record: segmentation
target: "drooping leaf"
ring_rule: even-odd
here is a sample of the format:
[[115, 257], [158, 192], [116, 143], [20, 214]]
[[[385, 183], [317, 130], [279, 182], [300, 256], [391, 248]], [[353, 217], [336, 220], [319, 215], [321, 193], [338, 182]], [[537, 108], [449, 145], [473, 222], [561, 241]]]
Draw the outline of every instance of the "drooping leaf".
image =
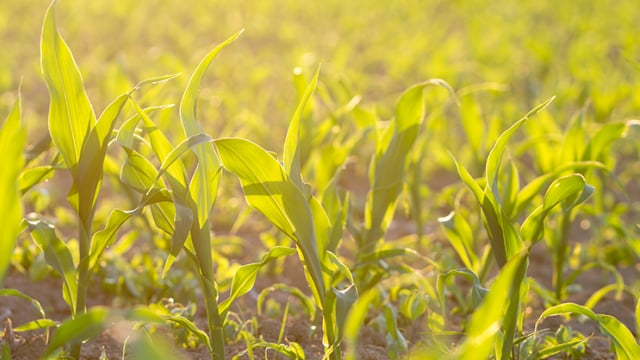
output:
[[45, 165], [32, 168], [24, 169], [17, 178], [18, 186], [20, 193], [24, 194], [34, 186], [50, 178], [53, 174], [55, 167], [50, 165]]
[[199, 133], [188, 137], [171, 150], [171, 151], [164, 160], [158, 172], [157, 178], [159, 177], [172, 165], [182, 156], [188, 151], [196, 147], [201, 144], [210, 142], [212, 139], [207, 135], [203, 133]]
[[63, 296], [68, 305], [71, 310], [73, 315], [76, 308], [77, 288], [76, 270], [71, 253], [66, 244], [59, 239], [55, 232], [54, 226], [39, 219], [28, 219], [27, 223], [33, 238], [44, 252], [46, 262], [63, 278]]
[[544, 222], [545, 218], [555, 206], [561, 205], [563, 211], [568, 212], [574, 207], [585, 201], [593, 193], [594, 188], [587, 184], [584, 178], [581, 174], [571, 174], [555, 180], [548, 188], [544, 196], [543, 204], [537, 208], [526, 218], [521, 227], [520, 231], [524, 239], [532, 244], [540, 240], [543, 234]]
[[266, 264], [278, 258], [289, 256], [295, 253], [294, 249], [286, 247], [277, 246], [270, 249], [268, 253], [264, 255], [260, 261], [255, 263], [246, 264], [237, 269], [233, 276], [229, 297], [220, 304], [219, 311], [224, 320], [230, 307], [236, 299], [250, 291], [253, 287], [259, 270]]
[[42, 357], [45, 358], [53, 353], [53, 351], [66, 344], [81, 342], [96, 336], [100, 334], [109, 324], [108, 319], [110, 315], [109, 311], [103, 307], [93, 307], [85, 313], [79, 315], [74, 318], [64, 321], [56, 330]]
[[610, 338], [616, 353], [617, 359], [626, 360], [631, 360], [640, 358], [640, 346], [636, 341], [629, 329], [617, 319], [609, 315], [595, 313], [590, 309], [584, 306], [573, 303], [563, 303], [547, 309], [541, 314], [536, 322], [536, 328], [539, 323], [547, 317], [569, 313], [583, 315], [598, 323], [601, 332]]
[[141, 202], [136, 209], [130, 210], [126, 210], [116, 209], [112, 210], [108, 217], [104, 228], [94, 233], [91, 243], [91, 247], [89, 259], [89, 269], [95, 269], [99, 264], [100, 257], [108, 246], [112, 245], [116, 238], [117, 232], [126, 221], [141, 211], [143, 207], [161, 202], [170, 202], [172, 197], [165, 191], [157, 190], [148, 193], [144, 196]]
[[35, 308], [42, 319], [46, 319], [46, 315], [44, 309], [38, 300], [31, 297], [16, 289], [2, 288], [4, 289], [0, 289], [0, 296], [10, 296], [17, 297], [21, 299], [25, 300], [31, 303], [34, 308]]
[[274, 157], [254, 143], [243, 139], [228, 138], [214, 141], [224, 167], [240, 179], [247, 202], [265, 216], [277, 227], [295, 241], [303, 256], [303, 261], [307, 268], [313, 287], [314, 295], [320, 305], [325, 292], [320, 259], [313, 220], [313, 216], [307, 200], [294, 183], [288, 178], [284, 169]]
[[127, 157], [122, 166], [120, 173], [120, 180], [125, 184], [131, 187], [140, 193], [144, 193], [153, 188], [159, 188], [163, 185], [159, 180], [159, 173], [151, 162], [136, 151], [131, 149], [125, 148], [125, 150]]

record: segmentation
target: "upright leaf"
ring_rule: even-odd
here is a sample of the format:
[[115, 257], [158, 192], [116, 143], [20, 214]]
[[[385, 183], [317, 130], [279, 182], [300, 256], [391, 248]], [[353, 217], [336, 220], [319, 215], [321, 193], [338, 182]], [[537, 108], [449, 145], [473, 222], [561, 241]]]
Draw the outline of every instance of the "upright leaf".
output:
[[530, 111], [521, 119], [514, 124], [500, 135], [490, 152], [487, 158], [486, 165], [486, 176], [487, 184], [491, 189], [494, 195], [498, 197], [498, 190], [497, 185], [498, 175], [504, 152], [508, 142], [514, 134], [528, 119], [548, 106], [556, 97], [552, 97]]
[[0, 174], [0, 206], [0, 217], [2, 220], [3, 228], [0, 232], [0, 287], [1, 287], [16, 243], [22, 216], [22, 208], [18, 188], [18, 178], [24, 163], [24, 156], [22, 152], [25, 143], [26, 133], [20, 122], [20, 98], [18, 98], [11, 112], [0, 128], [0, 154], [11, 160], [3, 162], [3, 168]]
[[300, 124], [305, 108], [316, 88], [320, 69], [318, 69], [315, 74], [312, 80], [307, 87], [296, 109], [292, 119], [289, 125], [285, 141], [283, 160], [285, 169], [290, 178], [302, 192], [305, 188], [301, 176], [300, 143]]
[[[201, 226], [206, 226], [209, 222], [209, 216], [215, 201], [217, 190], [219, 169], [220, 165], [213, 148], [209, 143], [194, 146], [194, 151], [198, 159], [198, 167], [189, 187], [191, 196], [197, 204], [197, 223]], [[206, 55], [204, 59], [200, 62], [191, 76], [180, 103], [180, 117], [186, 137], [190, 137], [203, 132], [202, 128], [197, 121], [196, 115], [197, 109], [197, 97], [202, 81], [207, 70], [213, 60], [220, 51], [235, 40], [242, 34], [241, 30], [219, 45]]]
[[455, 353], [457, 359], [487, 359], [491, 353], [505, 317], [505, 309], [509, 302], [509, 295], [516, 279], [518, 273], [522, 272], [522, 268], [526, 266], [526, 257], [523, 252], [511, 258], [503, 268], [479, 307], [475, 311], [467, 327], [465, 340]]
[[72, 169], [72, 174], [78, 163], [85, 138], [90, 130], [95, 124], [95, 115], [84, 88], [81, 75], [69, 48], [57, 31], [55, 20], [55, 2], [52, 2], [46, 13], [41, 38], [41, 64], [43, 75], [49, 89], [50, 98], [49, 119], [49, 130], [52, 140], [62, 155], [68, 167]]

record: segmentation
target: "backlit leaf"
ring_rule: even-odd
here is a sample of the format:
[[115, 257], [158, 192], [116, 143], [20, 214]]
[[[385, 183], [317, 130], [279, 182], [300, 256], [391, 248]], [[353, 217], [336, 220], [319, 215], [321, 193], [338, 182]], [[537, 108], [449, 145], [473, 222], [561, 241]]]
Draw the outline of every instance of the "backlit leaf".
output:
[[86, 136], [95, 124], [95, 115], [85, 91], [80, 73], [70, 50], [67, 45], [57, 31], [55, 20], [55, 2], [52, 2], [47, 11], [42, 31], [41, 44], [41, 63], [43, 75], [49, 89], [50, 100], [49, 115], [49, 130], [52, 140], [62, 155], [67, 165], [75, 176], [75, 169], [79, 161], [81, 152]]
[[11, 161], [4, 161], [0, 175], [0, 217], [2, 220], [2, 231], [0, 231], [0, 287], [1, 287], [14, 250], [19, 232], [22, 215], [22, 207], [19, 195], [18, 182], [18, 177], [22, 170], [24, 163], [24, 156], [22, 152], [26, 138], [26, 131], [21, 125], [21, 118], [20, 99], [18, 98], [12, 110], [0, 128], [0, 154]]
[[307, 267], [313, 285], [314, 295], [320, 305], [325, 293], [321, 266], [312, 213], [307, 200], [297, 187], [287, 176], [285, 170], [273, 156], [255, 144], [247, 140], [229, 138], [214, 141], [223, 165], [228, 171], [233, 173], [240, 179], [247, 202], [270, 220], [278, 228], [294, 240], [301, 251], [304, 263]]

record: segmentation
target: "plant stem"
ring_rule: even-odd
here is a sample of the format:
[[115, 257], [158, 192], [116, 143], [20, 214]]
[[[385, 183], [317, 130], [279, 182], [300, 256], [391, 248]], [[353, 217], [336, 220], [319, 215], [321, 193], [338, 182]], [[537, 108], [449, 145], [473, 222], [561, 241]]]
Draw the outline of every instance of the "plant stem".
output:
[[568, 242], [571, 226], [571, 212], [567, 212], [562, 214], [561, 217], [560, 228], [556, 240], [554, 256], [554, 268], [552, 282], [557, 300], [562, 300], [565, 296], [565, 288], [563, 276], [563, 270], [566, 259], [566, 254], [568, 246]]
[[209, 340], [212, 351], [211, 356], [211, 360], [221, 360], [225, 358], [225, 352], [224, 348], [225, 338], [223, 324], [223, 320], [220, 316], [217, 301], [217, 291], [212, 280], [208, 279], [207, 275], [201, 273], [200, 277], [206, 310], [210, 338]]
[[[80, 220], [79, 233], [79, 262], [77, 270], [78, 282], [75, 309], [72, 309], [72, 315], [73, 317], [86, 312], [86, 305], [88, 286], [90, 280], [89, 261], [88, 261], [90, 253], [91, 232], [93, 213], [86, 218], [79, 216]], [[70, 344], [70, 354], [75, 359], [79, 359], [82, 345], [82, 342], [78, 342]]]

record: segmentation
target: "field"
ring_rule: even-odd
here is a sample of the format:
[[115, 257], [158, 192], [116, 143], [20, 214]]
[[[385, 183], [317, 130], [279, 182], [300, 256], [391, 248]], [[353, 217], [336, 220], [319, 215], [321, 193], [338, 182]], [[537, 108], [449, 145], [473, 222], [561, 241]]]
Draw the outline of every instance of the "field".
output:
[[4, 158], [0, 183], [0, 359], [543, 359], [640, 359], [640, 32], [637, 27], [640, 10], [635, 1], [487, 1], [300, 1], [144, 0], [136, 1], [10, 0], [0, 2], [0, 153]]

